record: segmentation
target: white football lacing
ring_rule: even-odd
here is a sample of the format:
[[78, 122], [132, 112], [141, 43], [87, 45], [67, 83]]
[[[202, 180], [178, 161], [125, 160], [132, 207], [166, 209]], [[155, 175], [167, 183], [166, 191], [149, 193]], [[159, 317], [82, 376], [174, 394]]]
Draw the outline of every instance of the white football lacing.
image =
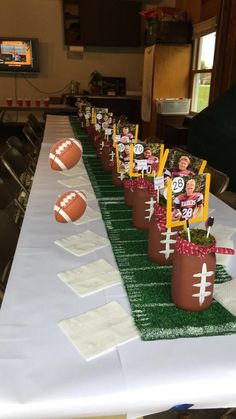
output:
[[72, 144], [71, 140], [67, 140], [61, 144], [55, 151], [55, 154], [58, 155], [59, 155], [67, 148]]
[[72, 192], [65, 197], [63, 199], [60, 203], [60, 207], [64, 207], [73, 199], [77, 196], [77, 193], [73, 192]]

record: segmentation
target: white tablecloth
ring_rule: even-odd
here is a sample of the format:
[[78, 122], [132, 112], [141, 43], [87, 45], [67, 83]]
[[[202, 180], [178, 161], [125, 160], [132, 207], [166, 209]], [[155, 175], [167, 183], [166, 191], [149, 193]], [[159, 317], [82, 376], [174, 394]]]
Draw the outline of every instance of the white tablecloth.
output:
[[[100, 415], [128, 414], [129, 418], [166, 410], [177, 404], [186, 403], [194, 404], [195, 408], [227, 407], [236, 405], [236, 334], [219, 337], [208, 337], [144, 342], [138, 339], [120, 346], [106, 354], [87, 363], [62, 332], [57, 324], [60, 320], [80, 314], [114, 300], [118, 301], [129, 313], [129, 305], [123, 285], [117, 285], [84, 298], [78, 296], [57, 277], [57, 273], [69, 269], [74, 268], [102, 257], [115, 266], [116, 264], [111, 247], [78, 258], [55, 245], [54, 241], [65, 236], [86, 231], [88, 225], [63, 225], [56, 222], [53, 216], [53, 205], [58, 195], [67, 189], [56, 181], [64, 176], [51, 170], [48, 161], [48, 155], [52, 144], [62, 137], [73, 135], [69, 122], [68, 117], [48, 115], [45, 134], [33, 185], [5, 296], [0, 315], [0, 419], [28, 419], [71, 418]], [[219, 209], [214, 215], [218, 223], [235, 226], [235, 212], [212, 196], [209, 207]], [[89, 229], [107, 238], [106, 230], [102, 220], [96, 220], [89, 224]], [[236, 259], [233, 256], [227, 271], [236, 277]], [[98, 203], [91, 201], [90, 206], [98, 210]]]

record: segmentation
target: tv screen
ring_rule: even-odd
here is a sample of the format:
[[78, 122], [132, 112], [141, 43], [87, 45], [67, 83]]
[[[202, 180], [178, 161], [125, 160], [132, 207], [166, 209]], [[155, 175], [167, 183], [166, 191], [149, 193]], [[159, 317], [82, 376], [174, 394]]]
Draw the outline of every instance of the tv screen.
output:
[[30, 73], [39, 72], [39, 48], [38, 39], [34, 38], [14, 38], [10, 37], [8, 38], [0, 38], [0, 72], [11, 73]]

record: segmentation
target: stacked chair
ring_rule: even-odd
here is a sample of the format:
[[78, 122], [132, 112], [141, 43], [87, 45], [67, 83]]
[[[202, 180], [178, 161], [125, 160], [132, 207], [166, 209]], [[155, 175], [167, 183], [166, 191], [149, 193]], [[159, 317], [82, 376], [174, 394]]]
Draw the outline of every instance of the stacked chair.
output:
[[1, 218], [0, 227], [0, 252], [1, 256], [0, 261], [0, 303], [1, 303], [5, 290], [10, 270], [15, 251], [19, 235], [20, 230], [18, 226], [14, 222], [10, 216], [6, 211], [0, 209], [0, 220]]
[[34, 153], [35, 159], [38, 157], [41, 145], [43, 138], [44, 131], [44, 127], [35, 116], [34, 114], [30, 114], [29, 113], [27, 122], [23, 128], [22, 131], [27, 141]]
[[22, 192], [24, 192], [25, 196], [28, 197], [32, 182], [34, 172], [32, 168], [30, 167], [28, 159], [19, 151], [16, 148], [12, 147], [5, 150], [1, 155], [1, 161], [11, 177], [15, 180], [16, 186]]
[[23, 132], [25, 140], [15, 136], [11, 136], [5, 140], [2, 149], [0, 156], [0, 192], [1, 196], [0, 205], [0, 218], [1, 216], [0, 228], [0, 306], [4, 294], [15, 250], [29, 195], [43, 137], [44, 127], [33, 114], [29, 114], [27, 122], [23, 128]]
[[36, 157], [35, 152], [33, 146], [28, 142], [26, 143], [17, 137], [15, 136], [11, 136], [6, 140], [6, 144], [7, 144], [9, 148], [14, 148], [18, 150], [27, 160], [29, 164], [29, 165], [33, 170], [36, 166], [37, 160], [37, 155]]
[[44, 131], [44, 125], [41, 124], [34, 114], [30, 113], [28, 116], [28, 125], [30, 125], [34, 131], [37, 136], [42, 139]]
[[0, 193], [1, 197], [0, 204], [0, 209], [5, 211], [12, 219], [15, 223], [16, 224], [20, 226], [23, 220], [25, 209], [21, 202], [20, 202], [19, 198], [15, 197], [11, 191], [9, 189], [7, 184], [4, 180], [4, 179], [0, 178]]
[[37, 156], [39, 153], [40, 148], [42, 139], [38, 136], [37, 135], [32, 127], [28, 124], [26, 124], [23, 128], [22, 130], [25, 137], [30, 144], [33, 148], [34, 150], [34, 154]]

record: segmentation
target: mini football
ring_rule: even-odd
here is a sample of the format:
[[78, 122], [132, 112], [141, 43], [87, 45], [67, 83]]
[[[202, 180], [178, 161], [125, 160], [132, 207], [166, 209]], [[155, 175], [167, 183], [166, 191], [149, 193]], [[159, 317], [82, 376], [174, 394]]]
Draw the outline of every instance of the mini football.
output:
[[74, 167], [79, 161], [82, 155], [83, 151], [82, 145], [80, 141], [73, 138], [62, 138], [51, 148], [49, 156], [49, 161], [52, 169], [58, 171], [62, 171]]
[[172, 214], [172, 216], [174, 219], [178, 219], [181, 218], [182, 214], [180, 210], [179, 209], [175, 209]]
[[75, 221], [79, 219], [84, 213], [87, 207], [86, 196], [84, 193], [76, 190], [72, 190], [66, 192], [60, 196], [56, 201], [54, 207], [54, 214], [56, 221], [62, 223], [66, 223]]

